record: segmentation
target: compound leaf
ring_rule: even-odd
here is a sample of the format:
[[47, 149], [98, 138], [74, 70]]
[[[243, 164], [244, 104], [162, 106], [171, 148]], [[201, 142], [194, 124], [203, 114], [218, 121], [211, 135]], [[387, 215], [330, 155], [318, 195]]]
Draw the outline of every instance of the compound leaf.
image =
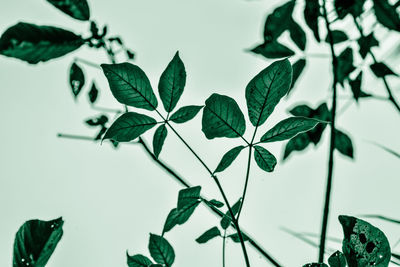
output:
[[199, 106], [192, 105], [188, 106], [185, 106], [179, 109], [174, 113], [171, 115], [170, 120], [176, 123], [184, 123], [194, 118], [197, 114], [204, 106]]
[[205, 232], [200, 236], [196, 239], [196, 243], [197, 242], [201, 244], [205, 243], [214, 238], [218, 236], [221, 236], [220, 229], [219, 231], [218, 227], [215, 226]]
[[127, 265], [130, 267], [147, 267], [152, 264], [152, 261], [145, 256], [138, 254], [131, 256], [127, 253]]
[[170, 267], [173, 263], [175, 259], [175, 254], [173, 249], [169, 242], [163, 237], [154, 234], [150, 234], [150, 238], [148, 248], [152, 258], [158, 263], [160, 264], [164, 264], [168, 267]]
[[237, 157], [243, 149], [244, 148], [246, 148], [243, 146], [238, 146], [233, 148], [226, 153], [224, 155], [218, 165], [214, 173], [221, 172], [228, 168]]
[[69, 81], [72, 92], [75, 98], [77, 98], [77, 97], [81, 91], [85, 83], [85, 77], [82, 69], [74, 62], [71, 66], [70, 68], [69, 75]]
[[90, 19], [90, 10], [88, 4], [86, 0], [47, 0], [47, 2], [48, 2], [66, 14], [78, 20], [86, 21]]
[[274, 59], [288, 57], [292, 56], [295, 54], [292, 50], [276, 41], [271, 41], [273, 42], [266, 42], [260, 45], [259, 45], [252, 49], [250, 51], [256, 54], [259, 54], [269, 59]]
[[163, 124], [157, 128], [154, 134], [153, 139], [153, 152], [156, 158], [158, 158], [164, 144], [164, 142], [167, 136], [168, 132], [166, 127], [165, 124]]
[[400, 18], [396, 10], [393, 6], [389, 4], [388, 0], [373, 0], [374, 5], [373, 6], [374, 11], [378, 22], [389, 29], [397, 31], [400, 31]]
[[277, 161], [273, 154], [272, 154], [267, 150], [264, 148], [260, 146], [254, 146], [254, 154], [255, 160], [258, 166], [263, 170], [267, 172], [272, 172], [274, 169], [277, 163]]
[[352, 158], [354, 157], [354, 151], [353, 147], [352, 142], [349, 136], [342, 132], [338, 130], [336, 130], [335, 137], [335, 147], [338, 151], [344, 155], [349, 157]]

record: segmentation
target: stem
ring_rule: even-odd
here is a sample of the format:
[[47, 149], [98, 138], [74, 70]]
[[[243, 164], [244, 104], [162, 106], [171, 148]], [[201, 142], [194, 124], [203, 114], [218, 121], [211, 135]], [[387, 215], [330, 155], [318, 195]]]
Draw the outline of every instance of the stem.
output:
[[79, 62], [80, 62], [86, 65], [97, 69], [101, 69], [100, 65], [90, 61], [77, 57], [76, 58], [75, 56], [74, 61]]
[[241, 215], [242, 207], [243, 207], [246, 194], [250, 171], [251, 160], [252, 146], [249, 147], [249, 152], [247, 166], [246, 174], [245, 183], [242, 196], [242, 201], [239, 210], [238, 209], [237, 219], [239, 222], [240, 213]]
[[326, 188], [325, 197], [325, 201], [323, 215], [322, 226], [320, 240], [319, 253], [319, 257], [318, 262], [323, 263], [324, 257], [326, 237], [327, 228], [329, 212], [330, 198], [332, 185], [333, 175], [334, 160], [335, 138], [335, 131], [336, 133], [335, 124], [336, 111], [337, 99], [337, 57], [335, 53], [332, 32], [330, 28], [330, 24], [327, 17], [326, 4], [326, 0], [324, 0], [323, 5], [323, 14], [325, 22], [326, 27], [328, 32], [332, 61], [333, 73], [333, 83], [332, 87], [333, 91], [332, 103], [331, 112], [330, 145], [329, 149], [328, 170]]
[[225, 267], [225, 255], [226, 239], [226, 228], [224, 231], [223, 239], [222, 254], [222, 267]]

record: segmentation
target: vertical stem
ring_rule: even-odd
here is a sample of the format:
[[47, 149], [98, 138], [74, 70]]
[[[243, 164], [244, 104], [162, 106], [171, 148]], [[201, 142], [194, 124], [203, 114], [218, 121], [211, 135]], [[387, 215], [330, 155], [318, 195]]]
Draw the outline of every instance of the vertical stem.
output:
[[335, 124], [336, 111], [337, 99], [337, 58], [334, 50], [334, 46], [332, 32], [330, 28], [330, 24], [327, 17], [326, 4], [326, 0], [324, 0], [323, 5], [323, 14], [325, 22], [326, 27], [328, 32], [331, 54], [332, 59], [333, 75], [333, 83], [332, 87], [333, 91], [332, 103], [331, 112], [330, 145], [329, 149], [328, 170], [325, 197], [325, 201], [323, 213], [323, 216], [320, 239], [319, 254], [318, 262], [323, 263], [325, 247], [327, 227], [328, 221], [330, 201], [331, 190], [332, 186], [333, 174], [334, 160], [335, 138], [335, 131], [336, 133]]
[[225, 228], [223, 238], [222, 253], [222, 267], [225, 267], [225, 253], [226, 247], [225, 249], [226, 245], [226, 230]]
[[237, 219], [239, 222], [239, 219], [244, 203], [247, 190], [247, 187], [249, 178], [250, 170], [251, 160], [252, 146], [253, 145], [249, 146], [249, 152], [247, 166], [246, 174], [245, 183], [242, 196], [242, 201], [239, 210], [238, 209]]

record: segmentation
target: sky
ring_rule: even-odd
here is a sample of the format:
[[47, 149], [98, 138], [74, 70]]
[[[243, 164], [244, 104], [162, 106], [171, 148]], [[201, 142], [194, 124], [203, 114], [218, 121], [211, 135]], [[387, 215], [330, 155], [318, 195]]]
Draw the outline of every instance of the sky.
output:
[[[64, 57], [36, 65], [31, 65], [15, 59], [0, 57], [0, 111], [2, 118], [0, 165], [0, 262], [2, 266], [11, 266], [14, 235], [23, 222], [30, 219], [50, 220], [62, 216], [65, 221], [63, 237], [47, 265], [56, 267], [79, 266], [127, 266], [125, 253], [149, 255], [147, 249], [149, 233], [160, 234], [166, 217], [175, 204], [180, 185], [149, 159], [139, 145], [123, 145], [115, 151], [111, 145], [57, 138], [58, 133], [92, 136], [96, 133], [82, 123], [85, 119], [101, 114], [89, 107], [86, 94], [93, 79], [101, 90], [98, 107], [121, 108], [111, 94], [106, 80], [100, 69], [82, 65], [87, 81], [82, 93], [75, 102], [68, 86], [68, 72], [73, 59], [77, 57], [100, 64], [109, 62], [103, 52], [83, 48]], [[110, 34], [119, 35], [136, 54], [134, 62], [146, 72], [155, 91], [161, 73], [178, 50], [186, 68], [187, 78], [185, 91], [178, 105], [201, 105], [214, 92], [235, 98], [248, 121], [244, 94], [247, 83], [260, 71], [273, 62], [246, 51], [262, 41], [262, 31], [266, 15], [284, 1], [208, 0], [89, 1], [93, 19], [100, 25], [108, 24]], [[282, 228], [319, 235], [327, 170], [328, 136], [326, 131], [320, 146], [308, 148], [304, 153], [293, 153], [287, 161], [282, 162], [284, 142], [266, 146], [279, 159], [274, 173], [266, 173], [252, 163], [248, 192], [241, 219], [241, 226], [284, 266], [297, 266], [317, 260], [318, 250], [286, 233]], [[356, 216], [364, 214], [378, 214], [399, 219], [399, 159], [372, 145], [371, 140], [400, 152], [398, 113], [388, 102], [367, 99], [342, 110], [347, 104], [348, 89], [340, 89], [338, 127], [351, 136], [355, 150], [355, 160], [350, 160], [335, 152], [334, 179], [328, 233], [329, 237], [342, 238], [342, 229], [336, 217], [341, 214]], [[289, 116], [288, 110], [298, 103], [306, 103], [313, 107], [330, 100], [331, 71], [328, 44], [314, 42], [311, 31], [307, 30], [307, 66], [291, 96], [281, 102], [260, 132], [264, 132], [277, 122]], [[216, 239], [200, 246], [193, 240], [220, 221], [203, 206], [199, 207], [187, 223], [174, 229], [165, 236], [174, 247], [176, 256], [175, 266], [221, 266], [222, 240]], [[16, 0], [1, 4], [0, 32], [20, 21], [61, 27], [87, 36], [89, 25], [69, 18], [44, 1], [28, 1]], [[193, 184], [202, 186], [202, 193], [210, 198], [222, 199], [210, 176], [170, 130], [160, 158]], [[241, 142], [237, 139], [219, 139], [207, 140], [201, 130], [201, 115], [176, 129], [214, 169], [224, 153]], [[231, 202], [235, 202], [241, 194], [245, 176], [246, 153], [242, 153], [231, 167], [218, 176]], [[399, 73], [398, 35], [378, 28], [382, 48], [373, 51]], [[369, 218], [371, 223], [383, 230], [393, 246], [400, 238], [400, 226]], [[226, 260], [228, 267], [244, 266], [240, 246], [230, 241], [227, 245]], [[364, 78], [365, 90], [385, 96], [383, 85], [369, 73]], [[248, 246], [252, 266], [271, 266], [254, 250]], [[389, 81], [400, 99], [400, 82], [391, 77]], [[304, 27], [300, 4], [295, 11], [295, 19]], [[144, 139], [150, 144], [155, 128], [144, 134]], [[339, 249], [341, 245], [331, 241], [327, 244], [330, 249]], [[251, 136], [251, 128], [248, 122], [245, 136]]]

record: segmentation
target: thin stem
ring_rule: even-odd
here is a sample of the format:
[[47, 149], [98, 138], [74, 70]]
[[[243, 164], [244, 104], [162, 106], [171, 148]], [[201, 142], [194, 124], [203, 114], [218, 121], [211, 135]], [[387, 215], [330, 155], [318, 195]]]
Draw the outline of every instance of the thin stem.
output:
[[108, 113], [114, 113], [119, 114], [124, 112], [122, 110], [114, 109], [104, 107], [94, 106], [96, 105], [91, 105], [91, 107], [94, 111], [95, 110]]
[[81, 140], [91, 141], [95, 141], [93, 137], [79, 135], [75, 135], [69, 134], [58, 133], [57, 136], [57, 137], [62, 138], [70, 139]]
[[224, 231], [223, 239], [222, 243], [223, 241], [222, 250], [222, 267], [225, 267], [225, 253], [226, 247], [225, 249], [226, 245], [226, 228]]
[[335, 126], [335, 122], [337, 101], [337, 70], [338, 62], [337, 57], [335, 53], [333, 40], [333, 36], [327, 16], [326, 4], [326, 0], [324, 0], [323, 5], [323, 14], [325, 22], [326, 27], [328, 32], [332, 61], [333, 73], [333, 83], [332, 87], [333, 91], [331, 114], [330, 142], [329, 152], [328, 167], [327, 181], [326, 185], [325, 200], [322, 223], [320, 241], [318, 262], [323, 263], [324, 259], [325, 248], [327, 227], [328, 221], [330, 201], [331, 190], [332, 186], [333, 175], [334, 161], [335, 137], [336, 130]]
[[101, 69], [100, 65], [90, 61], [77, 57], [76, 58], [75, 56], [74, 61], [79, 62], [80, 62], [86, 65], [97, 69]]
[[250, 173], [251, 160], [252, 146], [249, 147], [249, 152], [247, 166], [246, 174], [245, 183], [242, 195], [242, 201], [239, 210], [238, 209], [237, 219], [239, 222], [239, 219], [244, 203], [247, 190], [248, 183], [249, 179]]

